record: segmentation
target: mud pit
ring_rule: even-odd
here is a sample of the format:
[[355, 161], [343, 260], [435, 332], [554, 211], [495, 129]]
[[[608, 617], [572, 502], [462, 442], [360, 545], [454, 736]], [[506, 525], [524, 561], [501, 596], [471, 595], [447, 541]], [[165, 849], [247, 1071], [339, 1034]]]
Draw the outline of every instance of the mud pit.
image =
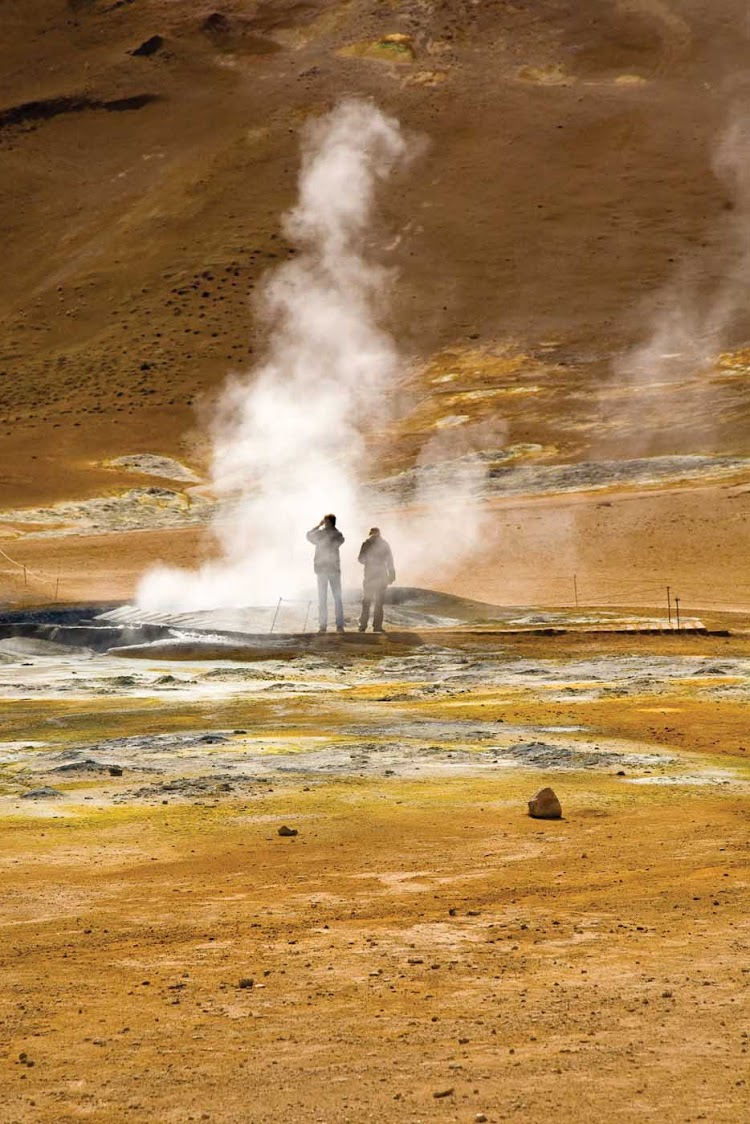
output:
[[[255, 662], [119, 659], [37, 641], [4, 641], [0, 711], [0, 860], [3, 866], [2, 1121], [142, 1120], [301, 1121], [547, 1120], [636, 1119], [737, 1121], [747, 1111], [747, 768], [745, 745], [750, 666], [745, 637], [441, 633], [421, 636], [421, 647], [355, 651], [341, 645]], [[525, 816], [525, 800], [549, 782], [561, 797], [565, 819], [547, 824]], [[297, 829], [297, 837], [278, 837], [281, 824]]]

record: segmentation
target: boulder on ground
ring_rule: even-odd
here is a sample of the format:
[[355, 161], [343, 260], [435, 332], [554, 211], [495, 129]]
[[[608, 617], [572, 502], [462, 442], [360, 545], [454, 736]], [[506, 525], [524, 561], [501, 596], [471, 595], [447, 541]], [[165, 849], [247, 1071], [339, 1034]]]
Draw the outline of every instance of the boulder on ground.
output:
[[284, 837], [292, 837], [298, 835], [298, 830], [294, 828], [291, 828], [286, 825], [282, 825], [278, 830], [278, 835]]
[[562, 808], [560, 802], [552, 788], [546, 787], [538, 792], [528, 803], [529, 815], [534, 818], [549, 819], [558, 819], [562, 817]]
[[129, 53], [136, 57], [150, 57], [159, 51], [164, 45], [164, 38], [157, 34], [152, 36], [143, 42], [136, 48]]

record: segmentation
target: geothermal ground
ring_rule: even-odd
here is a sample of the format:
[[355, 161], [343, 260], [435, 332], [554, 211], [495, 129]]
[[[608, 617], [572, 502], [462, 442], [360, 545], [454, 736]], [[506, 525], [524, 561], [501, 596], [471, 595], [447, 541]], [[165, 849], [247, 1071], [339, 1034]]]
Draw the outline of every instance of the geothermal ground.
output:
[[[626, 634], [612, 614], [603, 633], [590, 632], [592, 613], [489, 625], [311, 639], [264, 659], [192, 659], [128, 658], [16, 634], [3, 640], [0, 849], [3, 866], [2, 1121], [90, 1120], [345, 1121], [601, 1120], [738, 1121], [747, 1116], [747, 963], [748, 635]], [[539, 822], [526, 815], [526, 800], [549, 784], [563, 801], [563, 820]]]
[[[0, 230], [0, 864], [0, 1124], [184, 1124], [387, 1124], [584, 1121], [738, 1124], [748, 1118], [748, 697], [750, 693], [749, 191], [746, 0], [663, 0], [219, 1], [5, 0], [0, 48]], [[140, 578], [155, 561], [195, 568], [216, 552], [205, 528], [234, 518], [212, 479], [208, 424], [227, 378], [263, 357], [269, 332], [247, 303], [298, 250], [280, 222], [297, 197], [300, 130], [352, 95], [395, 117], [420, 154], [388, 184], [363, 239], [365, 256], [387, 267], [384, 322], [401, 359], [385, 392], [392, 414], [367, 416], [360, 449], [369, 507], [363, 526], [346, 526], [345, 584], [360, 582], [353, 549], [372, 521], [415, 550], [397, 572], [410, 597], [387, 606], [385, 638], [357, 636], [352, 600], [346, 637], [313, 635], [304, 602], [268, 603], [238, 615], [147, 617], [131, 607]], [[452, 510], [438, 537], [427, 530], [425, 503], [442, 500], [469, 463], [482, 468], [481, 485]], [[546, 785], [562, 800], [561, 821], [529, 819], [526, 801]], [[283, 548], [308, 554], [303, 531], [329, 507], [325, 498]], [[688, 631], [674, 629], [675, 595]]]

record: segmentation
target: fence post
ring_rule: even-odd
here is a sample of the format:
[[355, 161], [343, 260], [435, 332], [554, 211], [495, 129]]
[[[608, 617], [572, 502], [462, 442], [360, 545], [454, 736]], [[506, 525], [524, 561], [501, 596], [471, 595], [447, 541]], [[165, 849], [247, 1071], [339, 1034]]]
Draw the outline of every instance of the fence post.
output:
[[269, 632], [272, 633], [277, 619], [278, 615], [283, 599], [280, 597], [277, 604]]
[[679, 597], [675, 596], [676, 615], [677, 623], [677, 630], [680, 631], [680, 608], [679, 610], [680, 601]]
[[667, 596], [668, 620], [670, 627], [672, 622], [671, 603], [671, 596], [670, 587], [668, 584], [666, 588]]

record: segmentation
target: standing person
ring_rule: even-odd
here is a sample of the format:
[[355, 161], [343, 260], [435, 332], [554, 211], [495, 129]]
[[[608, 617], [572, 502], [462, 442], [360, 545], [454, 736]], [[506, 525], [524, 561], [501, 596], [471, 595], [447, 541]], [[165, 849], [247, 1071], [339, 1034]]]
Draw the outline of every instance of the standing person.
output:
[[359, 629], [360, 633], [366, 631], [369, 619], [371, 603], [373, 604], [373, 632], [383, 632], [383, 609], [385, 593], [388, 585], [393, 583], [396, 577], [391, 547], [381, 536], [379, 528], [373, 527], [360, 549], [358, 560], [364, 567], [363, 600]]
[[339, 633], [344, 633], [344, 618], [341, 585], [339, 550], [344, 541], [344, 537], [336, 528], [336, 517], [332, 513], [324, 516], [320, 523], [306, 534], [307, 540], [315, 546], [314, 569], [317, 576], [319, 600], [319, 632], [327, 632], [327, 592], [330, 585], [334, 600], [336, 628]]

